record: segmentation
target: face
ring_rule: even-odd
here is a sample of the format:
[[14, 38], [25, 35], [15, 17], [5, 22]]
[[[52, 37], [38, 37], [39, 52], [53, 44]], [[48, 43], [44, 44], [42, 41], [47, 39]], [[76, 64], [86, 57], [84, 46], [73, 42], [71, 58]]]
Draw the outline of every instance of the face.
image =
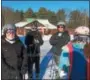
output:
[[77, 41], [72, 44], [75, 46], [75, 47], [83, 49], [86, 43], [82, 41]]
[[8, 30], [6, 33], [6, 38], [9, 40], [13, 40], [15, 37], [15, 31], [13, 30]]
[[60, 32], [64, 32], [64, 30], [63, 26], [57, 26], [57, 30]]

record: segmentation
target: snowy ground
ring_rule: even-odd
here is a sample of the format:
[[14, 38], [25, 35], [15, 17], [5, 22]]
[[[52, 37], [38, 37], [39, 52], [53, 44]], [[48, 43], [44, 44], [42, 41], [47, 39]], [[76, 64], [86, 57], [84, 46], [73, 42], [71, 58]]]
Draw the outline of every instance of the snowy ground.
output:
[[40, 61], [42, 61], [43, 57], [48, 53], [52, 46], [50, 45], [49, 40], [51, 36], [51, 35], [46, 36], [45, 34], [43, 37], [44, 43], [41, 47], [41, 51], [40, 56], [41, 54]]

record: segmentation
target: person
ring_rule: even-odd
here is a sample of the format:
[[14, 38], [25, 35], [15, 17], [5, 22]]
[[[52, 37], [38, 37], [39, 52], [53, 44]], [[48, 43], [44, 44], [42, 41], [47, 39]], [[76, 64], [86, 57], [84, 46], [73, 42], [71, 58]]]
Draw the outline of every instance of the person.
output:
[[[66, 27], [65, 22], [60, 21], [60, 22], [57, 23], [57, 32], [51, 36], [50, 41], [49, 41], [52, 46], [51, 51], [53, 53], [53, 57], [55, 61], [56, 65], [60, 64], [59, 63], [59, 58], [61, 51], [62, 46], [63, 46], [69, 42], [70, 40], [70, 36], [67, 30], [66, 31]], [[58, 75], [57, 76], [58, 78]]]
[[[59, 73], [61, 79], [69, 80], [67, 79], [74, 80], [87, 80], [87, 56], [85, 56], [85, 54], [88, 55], [88, 53], [86, 51], [87, 49], [89, 53], [89, 47], [90, 45], [88, 44], [87, 48], [88, 47], [86, 50], [85, 46], [87, 43], [90, 43], [89, 40], [90, 42], [89, 32], [89, 28], [85, 26], [80, 26], [76, 28], [75, 31], [74, 40], [73, 40], [66, 45], [62, 47], [62, 51], [60, 56], [59, 63], [58, 68], [59, 66], [59, 71], [60, 75]], [[84, 53], [85, 52], [87, 53]], [[90, 78], [88, 79], [89, 80]]]
[[52, 51], [54, 54], [54, 58], [57, 65], [58, 63], [59, 59], [58, 61], [59, 57], [57, 56], [59, 56], [61, 51], [61, 47], [68, 43], [70, 41], [70, 37], [68, 31], [66, 31], [66, 27], [65, 22], [58, 22], [57, 26], [57, 30], [58, 30], [56, 33], [51, 36], [50, 41], [49, 41], [52, 46], [51, 52]]
[[[87, 66], [87, 80], [90, 80], [90, 41], [89, 42], [85, 44], [84, 51], [87, 60], [87, 65], [86, 65]], [[89, 38], [90, 38], [90, 35]], [[90, 39], [89, 40], [90, 40]]]
[[40, 62], [40, 47], [43, 43], [43, 41], [42, 37], [37, 28], [37, 26], [32, 27], [34, 26], [32, 26], [31, 30], [28, 32], [25, 38], [25, 43], [27, 47], [28, 61], [28, 75], [29, 79], [33, 78], [33, 64], [35, 63], [36, 76], [37, 80], [39, 78], [40, 68], [40, 64], [39, 66]]
[[19, 80], [23, 80], [23, 75], [26, 71], [27, 69], [26, 65], [27, 67], [27, 56], [25, 50], [25, 49], [22, 43], [19, 39], [16, 34], [16, 28], [14, 24], [8, 24], [4, 25], [2, 32], [3, 30], [3, 34], [1, 38], [1, 47], [2, 45], [1, 50], [1, 62], [2, 66], [1, 64], [2, 75], [1, 76], [2, 80], [14, 80], [18, 79]]

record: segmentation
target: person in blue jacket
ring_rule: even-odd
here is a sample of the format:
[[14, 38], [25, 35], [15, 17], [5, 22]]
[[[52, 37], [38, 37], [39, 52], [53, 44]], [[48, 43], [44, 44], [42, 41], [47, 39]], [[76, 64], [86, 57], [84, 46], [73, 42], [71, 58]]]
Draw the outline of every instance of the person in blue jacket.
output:
[[84, 53], [84, 47], [86, 43], [90, 42], [90, 37], [88, 36], [89, 34], [89, 28], [85, 26], [80, 26], [76, 28], [75, 31], [74, 40], [70, 42], [66, 45], [63, 47], [62, 46], [62, 51], [60, 56], [59, 63], [58, 68], [59, 66], [59, 71], [60, 79], [62, 79], [69, 80], [67, 79], [74, 80], [86, 80], [86, 75], [87, 77], [86, 72], [86, 66], [87, 68], [86, 64], [87, 62], [86, 57]]

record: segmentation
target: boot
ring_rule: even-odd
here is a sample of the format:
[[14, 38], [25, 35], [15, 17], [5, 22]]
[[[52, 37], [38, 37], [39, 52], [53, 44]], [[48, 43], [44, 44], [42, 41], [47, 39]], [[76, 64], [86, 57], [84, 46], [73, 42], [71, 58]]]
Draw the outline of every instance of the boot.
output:
[[32, 80], [33, 76], [34, 75], [30, 74], [28, 76], [28, 80]]
[[40, 79], [40, 78], [39, 74], [36, 74], [36, 79]]

